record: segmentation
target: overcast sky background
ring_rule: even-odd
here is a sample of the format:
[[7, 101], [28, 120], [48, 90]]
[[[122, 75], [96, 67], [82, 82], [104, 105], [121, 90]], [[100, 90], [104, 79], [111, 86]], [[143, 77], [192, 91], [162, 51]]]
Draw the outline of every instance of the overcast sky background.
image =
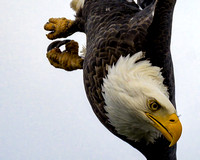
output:
[[[82, 71], [67, 72], [63, 70], [56, 69], [50, 65], [46, 57], [46, 48], [51, 41], [47, 39], [45, 35], [47, 32], [42, 29], [44, 25], [50, 17], [65, 17], [69, 19], [74, 19], [74, 13], [69, 6], [70, 0], [47, 0], [43, 1], [39, 0], [21, 0], [5, 1], [1, 0], [0, 3], [0, 106], [0, 160], [123, 160], [146, 160], [138, 151], [110, 133], [99, 121], [94, 114], [89, 104], [85, 94], [82, 78]], [[179, 160], [199, 160], [200, 154], [200, 137], [199, 135], [200, 129], [199, 125], [200, 121], [200, 51], [200, 0], [189, 1], [183, 0], [178, 0], [175, 10], [174, 17], [172, 43], [171, 47], [174, 64], [176, 81], [176, 98], [178, 111], [183, 127], [183, 133], [178, 143], [178, 149], [177, 154]], [[77, 33], [69, 38], [78, 41], [81, 45], [85, 43], [85, 36], [81, 33]]]

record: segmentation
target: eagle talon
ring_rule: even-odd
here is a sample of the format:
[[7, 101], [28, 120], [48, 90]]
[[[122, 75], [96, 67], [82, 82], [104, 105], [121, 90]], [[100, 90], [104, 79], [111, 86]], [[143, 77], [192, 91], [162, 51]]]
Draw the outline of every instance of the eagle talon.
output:
[[48, 39], [54, 40], [52, 39], [60, 38], [64, 37], [64, 35], [71, 26], [72, 25], [74, 21], [66, 19], [67, 18], [50, 18], [49, 21], [50, 22], [48, 22], [44, 25], [44, 29], [48, 31], [53, 31], [51, 32], [50, 33], [46, 35]]
[[[72, 40], [66, 40], [62, 41], [56, 41], [50, 44], [47, 50], [47, 57], [51, 65], [52, 65], [57, 68], [60, 68], [65, 70], [70, 71], [78, 69], [82, 69], [83, 67], [83, 60], [78, 54], [78, 43]], [[60, 46], [64, 45], [65, 43], [66, 50], [62, 52], [61, 51], [59, 48]]]
[[64, 40], [62, 41], [55, 41], [50, 44], [47, 48], [47, 52], [48, 52], [54, 48], [58, 48], [67, 43], [71, 41], [72, 40]]

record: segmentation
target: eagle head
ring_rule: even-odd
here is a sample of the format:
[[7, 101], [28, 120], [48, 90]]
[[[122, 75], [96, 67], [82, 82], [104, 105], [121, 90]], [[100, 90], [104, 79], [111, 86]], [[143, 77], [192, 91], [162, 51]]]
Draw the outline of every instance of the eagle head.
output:
[[103, 81], [102, 89], [102, 93], [105, 101], [105, 109], [107, 113], [107, 116], [111, 125], [114, 126], [118, 134], [126, 136], [130, 140], [137, 141], [144, 140], [148, 143], [154, 143], [156, 139], [163, 135], [167, 140], [171, 142], [170, 146], [174, 145], [178, 140], [180, 136], [182, 131], [182, 127], [173, 104], [170, 102], [168, 93], [167, 88], [163, 83], [164, 79], [162, 76], [160, 68], [156, 66], [152, 66], [148, 60], [141, 60], [144, 56], [143, 52], [139, 52], [132, 56], [122, 57], [121, 56], [115, 65], [108, 67], [108, 73], [106, 77]]

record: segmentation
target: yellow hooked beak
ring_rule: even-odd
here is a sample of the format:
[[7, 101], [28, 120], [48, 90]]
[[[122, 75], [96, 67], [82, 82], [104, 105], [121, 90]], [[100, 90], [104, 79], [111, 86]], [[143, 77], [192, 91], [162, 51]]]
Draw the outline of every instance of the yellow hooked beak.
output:
[[178, 117], [175, 113], [169, 116], [163, 117], [159, 116], [155, 116], [149, 113], [146, 113], [147, 117], [150, 119], [154, 122], [154, 127], [158, 129], [169, 142], [170, 140], [171, 144], [170, 143], [169, 147], [173, 146], [177, 142], [181, 135], [182, 131], [182, 126]]

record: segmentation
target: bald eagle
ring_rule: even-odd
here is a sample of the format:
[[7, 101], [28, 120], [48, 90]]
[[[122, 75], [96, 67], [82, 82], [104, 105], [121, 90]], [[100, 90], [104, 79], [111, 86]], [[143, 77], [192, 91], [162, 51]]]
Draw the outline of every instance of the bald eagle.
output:
[[[53, 31], [46, 35], [50, 39], [62, 38], [67, 37], [74, 33], [79, 31], [85, 33], [87, 38], [86, 51], [84, 58], [78, 55], [78, 46], [77, 42], [69, 40], [53, 42], [48, 48], [47, 56], [51, 64], [56, 67], [69, 71], [77, 69], [83, 69], [85, 90], [89, 101], [96, 115], [103, 125], [114, 134], [137, 149], [149, 160], [155, 159], [164, 160], [176, 160], [176, 144], [182, 132], [182, 127], [178, 117], [175, 105], [175, 89], [173, 67], [170, 50], [172, 19], [173, 12], [176, 0], [138, 0], [136, 4], [133, 0], [72, 0], [71, 6], [76, 12], [76, 18], [74, 21], [63, 18], [52, 18], [46, 23], [44, 27], [47, 31]], [[66, 50], [60, 51], [59, 47], [65, 43]]]

